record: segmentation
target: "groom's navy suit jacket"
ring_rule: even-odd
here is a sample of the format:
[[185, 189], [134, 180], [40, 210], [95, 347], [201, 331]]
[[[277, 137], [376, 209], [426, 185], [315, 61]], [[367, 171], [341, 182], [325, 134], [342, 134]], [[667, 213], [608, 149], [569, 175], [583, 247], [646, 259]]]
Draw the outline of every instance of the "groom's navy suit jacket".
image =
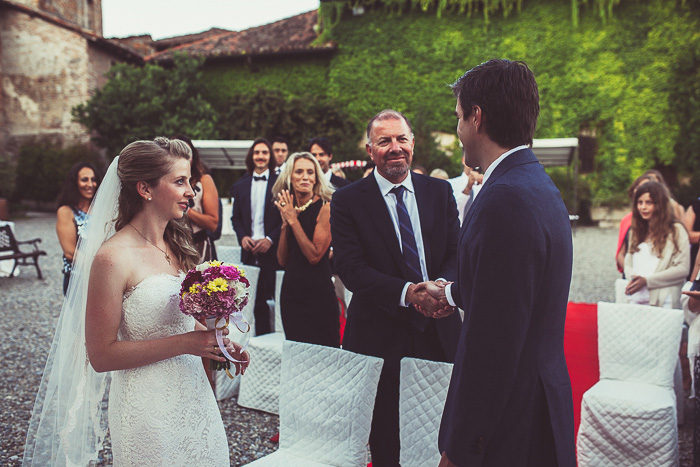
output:
[[[398, 238], [387, 207], [373, 174], [335, 192], [331, 205], [331, 223], [335, 267], [345, 286], [354, 293], [347, 311], [348, 317], [370, 324], [374, 331], [365, 335], [353, 335], [351, 329], [345, 330], [344, 347], [353, 346], [361, 353], [383, 357], [393, 352], [386, 348], [391, 339], [378, 338], [383, 334], [393, 335], [397, 330], [392, 321], [408, 319], [416, 329], [424, 329], [429, 320], [413, 309], [401, 308], [399, 304], [402, 291], [410, 273], [403, 259]], [[449, 183], [411, 172], [420, 219], [428, 275], [431, 281], [440, 278], [453, 281], [456, 276], [457, 237], [459, 226], [455, 201]], [[451, 362], [454, 355], [461, 325], [459, 317], [456, 312], [449, 318], [437, 320], [443, 350]]]
[[457, 279], [452, 288], [452, 296], [458, 306], [466, 312], [439, 434], [439, 449], [460, 467], [476, 465], [493, 466], [575, 466], [574, 429], [571, 387], [563, 349], [564, 326], [572, 268], [572, 239], [568, 214], [559, 192], [529, 148], [508, 155], [494, 170], [473, 203], [460, 232]]

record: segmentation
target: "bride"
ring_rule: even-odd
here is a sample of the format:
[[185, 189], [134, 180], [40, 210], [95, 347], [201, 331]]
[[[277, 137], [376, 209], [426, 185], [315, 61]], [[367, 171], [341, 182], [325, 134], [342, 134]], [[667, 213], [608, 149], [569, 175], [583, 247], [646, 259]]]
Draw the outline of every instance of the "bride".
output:
[[[229, 452], [223, 423], [199, 356], [225, 362], [217, 351], [215, 331], [209, 331], [179, 310], [179, 289], [185, 271], [195, 266], [198, 256], [182, 218], [194, 193], [189, 183], [191, 151], [183, 141], [157, 138], [153, 141], [137, 141], [128, 145], [112, 163], [90, 209], [91, 221], [74, 257], [77, 273], [71, 281], [61, 314], [29, 427], [23, 465], [85, 465], [96, 459], [109, 426], [115, 465], [229, 465]], [[235, 359], [246, 362], [236, 366], [237, 373], [245, 371], [249, 357], [239, 346], [224, 339]], [[108, 418], [102, 407], [109, 393]]]

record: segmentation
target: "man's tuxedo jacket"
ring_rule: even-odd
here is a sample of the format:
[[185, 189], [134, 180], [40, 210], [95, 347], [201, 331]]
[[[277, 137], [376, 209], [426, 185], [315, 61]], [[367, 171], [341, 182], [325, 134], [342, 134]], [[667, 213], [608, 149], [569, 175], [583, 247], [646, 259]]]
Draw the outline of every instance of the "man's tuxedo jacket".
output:
[[[233, 207], [232, 220], [233, 228], [240, 244], [244, 236], [252, 236], [251, 193], [251, 186], [253, 179], [250, 174], [246, 174], [244, 177], [232, 185], [230, 189], [230, 194], [233, 199]], [[273, 245], [266, 255], [271, 254], [276, 257], [276, 249], [279, 239], [281, 227], [281, 217], [277, 208], [274, 206], [272, 198], [272, 188], [278, 177], [271, 169], [267, 184], [264, 207], [264, 234], [272, 239]], [[251, 253], [242, 249], [241, 256], [242, 261], [246, 264], [250, 264], [250, 259]]]

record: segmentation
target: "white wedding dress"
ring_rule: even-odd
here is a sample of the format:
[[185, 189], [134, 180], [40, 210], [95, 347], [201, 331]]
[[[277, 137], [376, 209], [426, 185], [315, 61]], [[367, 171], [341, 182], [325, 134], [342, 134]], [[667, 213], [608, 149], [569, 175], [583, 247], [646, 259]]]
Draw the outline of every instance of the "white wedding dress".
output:
[[[218, 406], [204, 371], [201, 358], [193, 355], [186, 354], [137, 368], [113, 372], [109, 400], [108, 418], [115, 466], [127, 465], [170, 466], [229, 466], [229, 452], [226, 435]], [[147, 277], [125, 294], [122, 309], [123, 314], [118, 336], [120, 340], [144, 340], [165, 337], [194, 330], [195, 322], [191, 316], [184, 315], [179, 309], [179, 288], [184, 276], [160, 274]]]

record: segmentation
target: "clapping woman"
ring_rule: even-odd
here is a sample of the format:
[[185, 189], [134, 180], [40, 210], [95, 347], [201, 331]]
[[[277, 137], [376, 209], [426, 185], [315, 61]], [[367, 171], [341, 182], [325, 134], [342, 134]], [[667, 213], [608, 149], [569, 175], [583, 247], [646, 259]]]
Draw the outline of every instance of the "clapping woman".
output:
[[329, 250], [331, 241], [330, 218], [330, 202], [333, 189], [326, 180], [316, 159], [308, 151], [291, 155], [273, 188], [274, 202], [282, 217], [282, 227], [277, 253], [278, 261], [285, 269], [281, 293], [281, 314], [286, 337], [291, 340], [334, 347], [339, 347], [339, 309], [334, 287], [331, 279], [332, 275], [329, 262]]
[[73, 258], [78, 240], [88, 220], [87, 213], [93, 198], [99, 186], [101, 179], [100, 174], [93, 164], [86, 162], [79, 162], [70, 169], [66, 177], [62, 191], [58, 199], [58, 203], [56, 230], [60, 245], [63, 251], [63, 293], [66, 294], [70, 279]]
[[626, 289], [630, 302], [670, 308], [680, 308], [681, 289], [688, 272], [690, 258], [688, 234], [683, 224], [675, 220], [668, 190], [660, 182], [649, 181], [640, 185], [634, 192], [633, 212], [630, 231], [629, 249], [625, 257], [624, 268], [625, 276], [630, 279]]

